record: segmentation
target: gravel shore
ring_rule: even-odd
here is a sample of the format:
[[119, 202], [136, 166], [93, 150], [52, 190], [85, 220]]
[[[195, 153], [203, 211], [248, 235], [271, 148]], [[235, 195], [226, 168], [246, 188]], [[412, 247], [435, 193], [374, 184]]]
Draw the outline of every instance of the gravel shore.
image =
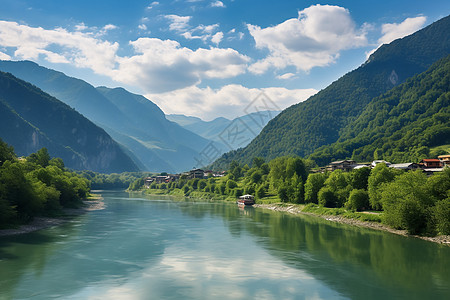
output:
[[42, 217], [35, 217], [32, 222], [22, 225], [18, 228], [10, 229], [6, 229], [0, 230], [0, 236], [8, 236], [28, 233], [47, 228], [60, 225], [69, 221], [70, 217], [83, 214], [89, 211], [100, 210], [105, 208], [104, 202], [100, 199], [96, 200], [87, 200], [83, 201], [83, 207], [76, 209], [64, 209], [63, 211], [65, 215], [61, 217], [56, 218]]
[[301, 211], [301, 207], [294, 205], [281, 206], [277, 204], [255, 204], [254, 207], [256, 207], [278, 211], [286, 212], [294, 214], [301, 214], [310, 215], [322, 218], [332, 222], [336, 222], [355, 226], [364, 227], [385, 231], [404, 236], [414, 237], [433, 242], [450, 246], [450, 235], [444, 235], [433, 237], [429, 237], [414, 235], [409, 235], [406, 230], [400, 230], [394, 229], [382, 224], [375, 222], [368, 222], [352, 219], [347, 218], [340, 216], [322, 215], [318, 215], [310, 213], [306, 213]]

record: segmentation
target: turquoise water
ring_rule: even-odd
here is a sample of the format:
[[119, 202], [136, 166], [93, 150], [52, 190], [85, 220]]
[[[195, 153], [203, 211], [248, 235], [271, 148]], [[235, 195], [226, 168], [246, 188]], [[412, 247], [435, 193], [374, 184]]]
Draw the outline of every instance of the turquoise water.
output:
[[332, 223], [315, 217], [293, 215], [254, 208], [240, 208], [233, 204], [171, 201], [167, 198], [142, 197], [121, 192], [104, 191], [106, 209], [92, 212], [76, 218], [64, 225], [24, 235], [0, 238], [0, 299], [450, 299], [450, 247], [373, 230]]

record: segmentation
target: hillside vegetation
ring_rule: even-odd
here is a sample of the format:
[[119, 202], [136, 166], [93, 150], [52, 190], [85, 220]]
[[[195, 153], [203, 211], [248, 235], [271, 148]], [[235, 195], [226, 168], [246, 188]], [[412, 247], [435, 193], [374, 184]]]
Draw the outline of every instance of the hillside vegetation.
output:
[[450, 17], [446, 17], [409, 36], [396, 40], [388, 45], [384, 45], [374, 52], [365, 63], [357, 69], [348, 73], [320, 92], [301, 103], [289, 107], [268, 123], [258, 136], [246, 147], [225, 154], [212, 165], [217, 169], [226, 168], [233, 159], [243, 163], [250, 163], [252, 158], [258, 156], [270, 159], [283, 155], [296, 155], [305, 157], [312, 153], [319, 147], [331, 144], [339, 140], [345, 128], [354, 121], [365, 111], [366, 107], [374, 98], [383, 94], [392, 88], [404, 82], [410, 77], [425, 71], [436, 61], [450, 54], [450, 38], [448, 34], [450, 27]]
[[[417, 162], [424, 158], [429, 157], [431, 148], [450, 143], [450, 55], [436, 63], [427, 71], [416, 76], [385, 94], [372, 100], [358, 118], [343, 129], [341, 136], [337, 142], [331, 145], [320, 148], [309, 157], [321, 165], [337, 159], [351, 158], [357, 161], [370, 161], [374, 159], [382, 159], [396, 163], [413, 161]], [[430, 156], [435, 158], [438, 154], [446, 154], [444, 149], [437, 149]]]
[[0, 136], [4, 141], [13, 146], [18, 156], [27, 156], [46, 146], [51, 156], [60, 157], [65, 161], [67, 167], [74, 169], [87, 169], [100, 172], [113, 172], [136, 171], [137, 167], [116, 142], [103, 130], [76, 111], [57, 99], [45, 93], [36, 87], [7, 73], [0, 72]]

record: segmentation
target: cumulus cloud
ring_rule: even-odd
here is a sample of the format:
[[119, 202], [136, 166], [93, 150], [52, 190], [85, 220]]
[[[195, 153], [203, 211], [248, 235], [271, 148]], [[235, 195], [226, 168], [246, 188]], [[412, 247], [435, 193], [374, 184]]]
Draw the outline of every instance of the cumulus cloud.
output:
[[0, 51], [0, 60], [11, 60], [11, 56], [10, 56], [7, 54]]
[[382, 25], [382, 32], [383, 36], [377, 41], [381, 44], [388, 44], [396, 39], [404, 37], [411, 34], [415, 32], [423, 27], [426, 21], [426, 16], [420, 16], [418, 17], [405, 19], [402, 23], [390, 23]]
[[215, 1], [211, 3], [211, 7], [219, 7], [224, 8], [226, 7], [222, 1]]
[[326, 5], [313, 5], [299, 12], [298, 18], [290, 19], [282, 23], [272, 27], [262, 28], [256, 25], [247, 24], [247, 27], [255, 42], [257, 48], [262, 49], [266, 49], [270, 52], [267, 57], [255, 63], [250, 67], [250, 71], [257, 74], [261, 74], [266, 72], [270, 68], [282, 69], [288, 66], [295, 66], [297, 70], [308, 71], [313, 67], [329, 65], [337, 59], [342, 50], [359, 47], [363, 46], [367, 44], [366, 34], [362, 29], [358, 30], [355, 25], [348, 10], [342, 7]]
[[194, 51], [188, 48], [182, 47], [178, 42], [171, 40], [161, 40], [154, 38], [141, 38], [130, 43], [135, 52], [135, 56], [118, 58], [119, 68], [113, 72], [113, 79], [124, 83], [138, 85], [147, 92], [166, 92], [171, 90], [183, 88], [200, 83], [202, 79], [221, 78], [228, 78], [236, 76], [245, 72], [249, 58], [232, 49], [224, 49], [214, 48], [206, 49], [200, 48]]
[[387, 23], [382, 25], [381, 30], [382, 36], [378, 40], [378, 47], [366, 53], [367, 58], [379, 48], [382, 44], [388, 44], [397, 39], [402, 38], [415, 32], [423, 27], [425, 23], [427, 18], [424, 16], [420, 16], [418, 17], [405, 19], [402, 23]]
[[[89, 33], [79, 32], [69, 32], [62, 28], [57, 28], [53, 30], [47, 30], [40, 27], [31, 27], [14, 22], [0, 21], [0, 45], [4, 47], [16, 48], [14, 54], [15, 58], [24, 59], [37, 60], [42, 57], [48, 61], [56, 63], [71, 63], [77, 67], [88, 68], [99, 74], [108, 74], [110, 70], [114, 68], [116, 63], [116, 53], [120, 44], [101, 40], [93, 36]], [[48, 49], [55, 45], [63, 48], [57, 53]], [[112, 28], [104, 26], [103, 30], [109, 30]]]
[[159, 5], [160, 3], [156, 1], [152, 2], [147, 8], [149, 10], [153, 9], [154, 7]]
[[[193, 50], [181, 46], [178, 42], [171, 40], [162, 40], [154, 38], [141, 38], [129, 43], [135, 51], [130, 56], [122, 57], [118, 55], [119, 44], [101, 40], [91, 33], [79, 32], [70, 32], [61, 28], [49, 30], [21, 25], [14, 22], [0, 21], [0, 46], [7, 48], [15, 48], [14, 57], [20, 59], [28, 59], [37, 61], [41, 58], [53, 63], [70, 63], [78, 67], [92, 69], [95, 73], [108, 76], [118, 82], [137, 86], [146, 92], [166, 92], [171, 90], [183, 88], [200, 83], [203, 79], [222, 78], [230, 78], [246, 72], [249, 58], [232, 49], [211, 48], [207, 49], [201, 48]], [[109, 30], [114, 28], [107, 26], [102, 29]], [[52, 51], [55, 45], [58, 52]]]
[[170, 21], [169, 30], [179, 32], [185, 32], [189, 27], [189, 22], [192, 17], [190, 16], [167, 15], [166, 15], [164, 17]]
[[223, 33], [219, 31], [219, 24], [205, 25], [201, 24], [195, 27], [189, 25], [189, 23], [192, 17], [188, 16], [167, 15], [164, 17], [170, 21], [169, 30], [176, 32], [188, 40], [192, 40], [196, 39], [201, 40], [206, 43], [207, 41], [211, 41], [212, 43], [217, 45], [223, 38]]
[[211, 42], [212, 42], [217, 45], [221, 42], [224, 36], [223, 32], [218, 32], [211, 37]]
[[234, 84], [227, 85], [219, 89], [203, 88], [192, 86], [182, 89], [165, 93], [157, 94], [147, 94], [146, 97], [156, 103], [167, 114], [177, 114], [194, 115], [206, 120], [211, 120], [217, 117], [222, 116], [232, 119], [243, 115], [247, 113], [246, 109], [262, 92], [274, 103], [267, 108], [277, 109], [275, 108], [283, 109], [291, 105], [305, 100], [317, 92], [315, 89], [297, 89], [291, 90], [284, 88], [273, 88], [254, 89], [247, 88], [241, 85]]

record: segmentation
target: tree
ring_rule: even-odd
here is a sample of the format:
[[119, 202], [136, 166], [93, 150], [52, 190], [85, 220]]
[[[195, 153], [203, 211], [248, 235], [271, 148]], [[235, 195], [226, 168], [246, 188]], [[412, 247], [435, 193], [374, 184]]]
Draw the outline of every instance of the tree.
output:
[[278, 196], [282, 202], [288, 202], [289, 200], [289, 194], [288, 187], [287, 185], [283, 185], [278, 188]]
[[362, 189], [355, 189], [351, 191], [346, 207], [352, 210], [360, 211], [368, 209], [369, 205], [370, 205], [369, 200], [368, 192]]
[[336, 198], [336, 202], [335, 207], [342, 207], [347, 200], [350, 192], [351, 187], [348, 184], [347, 179], [348, 173], [344, 173], [342, 170], [334, 170], [328, 177], [324, 182], [324, 186], [328, 188], [329, 190], [333, 192]]
[[431, 216], [428, 212], [430, 207], [434, 205], [434, 199], [430, 194], [430, 190], [427, 184], [427, 177], [421, 170], [407, 172], [397, 177], [392, 181], [383, 185], [381, 189], [381, 200], [384, 211], [385, 222], [390, 225], [396, 228], [406, 229], [411, 234], [418, 234], [424, 232], [431, 221]]
[[262, 185], [258, 187], [256, 191], [256, 197], [259, 199], [261, 199], [265, 197], [266, 196], [266, 192], [264, 186]]
[[264, 158], [260, 157], [254, 157], [252, 163], [252, 167], [258, 168], [262, 168], [261, 167], [265, 162]]
[[396, 175], [399, 174], [395, 169], [389, 168], [383, 163], [376, 165], [372, 170], [368, 178], [368, 186], [369, 200], [371, 205], [373, 209], [377, 210], [381, 210], [383, 208], [381, 198], [382, 189], [381, 188], [382, 184], [385, 184], [393, 181]]
[[314, 174], [309, 174], [305, 184], [304, 187], [305, 192], [304, 196], [305, 200], [305, 203], [313, 203], [318, 204], [318, 193], [320, 189], [324, 186], [324, 183], [327, 177], [327, 175], [323, 173], [316, 173]]
[[437, 202], [434, 208], [434, 216], [436, 223], [436, 228], [438, 233], [441, 234], [446, 235], [450, 235], [450, 197], [446, 198]]
[[14, 150], [12, 146], [10, 146], [6, 143], [0, 138], [0, 166], [2, 166], [4, 162], [8, 160], [11, 161], [15, 160], [16, 156], [14, 152]]
[[353, 170], [350, 174], [350, 183], [353, 189], [358, 189], [367, 190], [368, 184], [368, 179], [372, 170], [368, 167], [364, 167], [357, 169]]
[[49, 164], [50, 160], [50, 156], [47, 149], [45, 147], [35, 152], [37, 153], [32, 153], [29, 157], [28, 155], [27, 161], [34, 163], [43, 167], [47, 167]]
[[336, 207], [337, 203], [338, 203], [338, 199], [334, 192], [328, 187], [325, 187], [321, 188], [318, 194], [318, 204], [322, 206], [331, 208]]

